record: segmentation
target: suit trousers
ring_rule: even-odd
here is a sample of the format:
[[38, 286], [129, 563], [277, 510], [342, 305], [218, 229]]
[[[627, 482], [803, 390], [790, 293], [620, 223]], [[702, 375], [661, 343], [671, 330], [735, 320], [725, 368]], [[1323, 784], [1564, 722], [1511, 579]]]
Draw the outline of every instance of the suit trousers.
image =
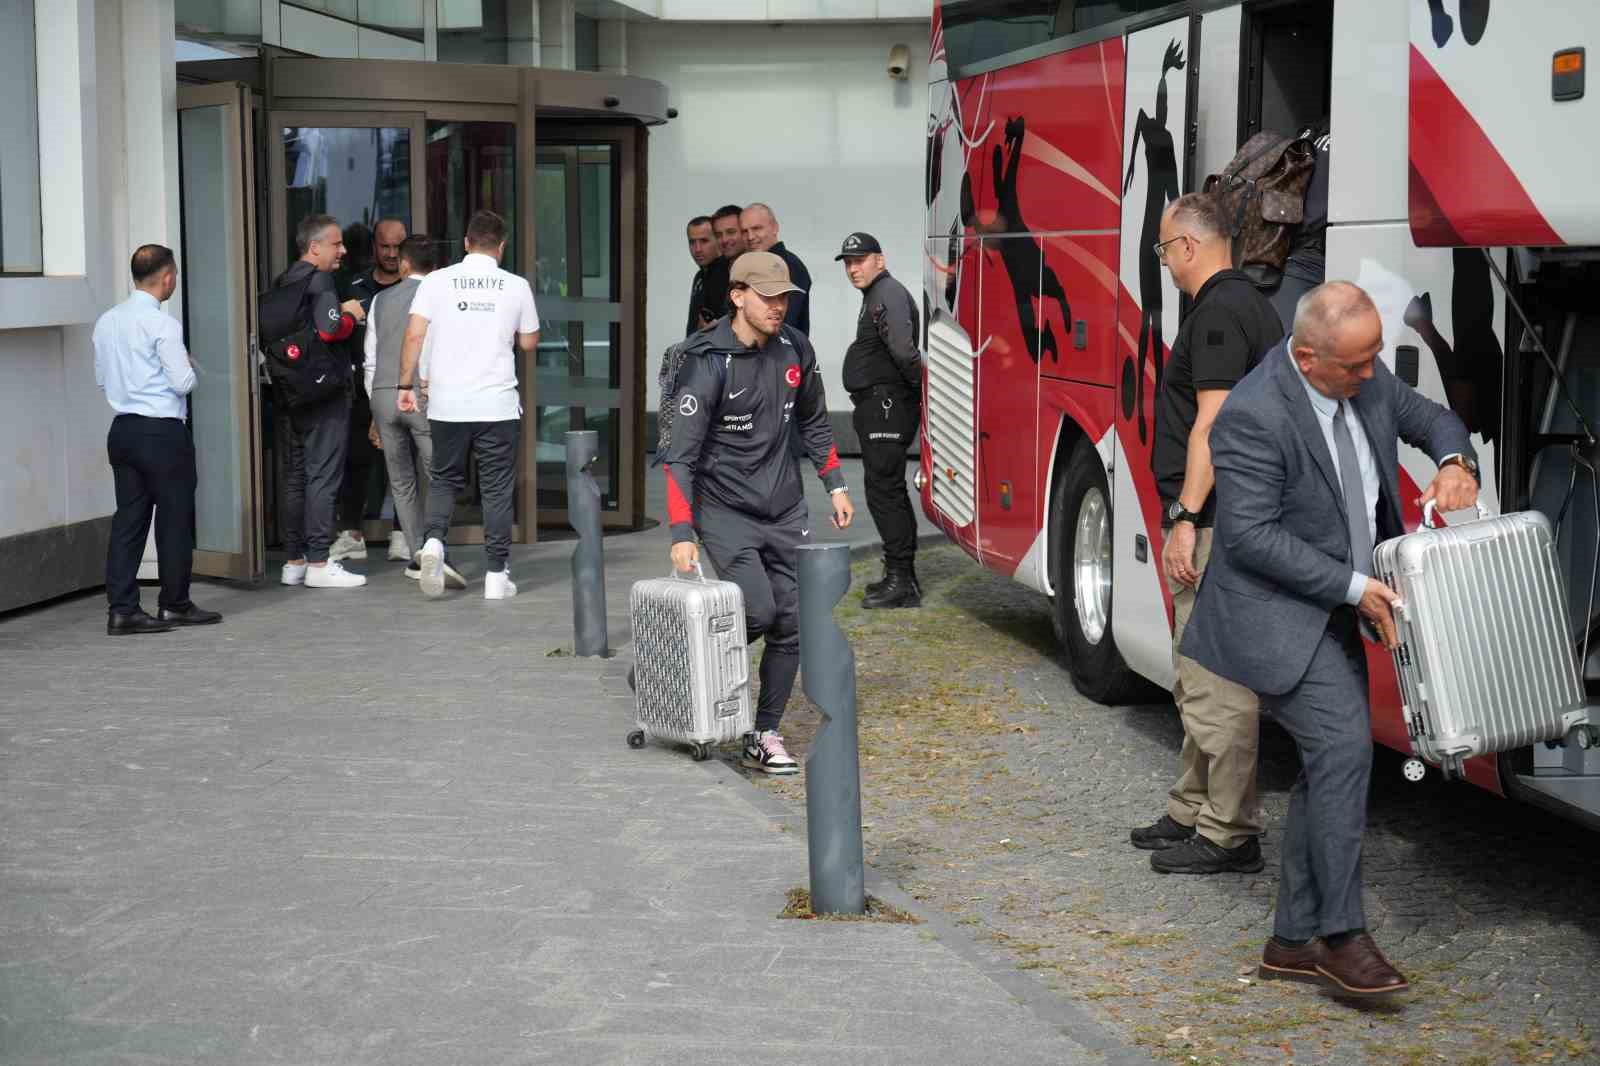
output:
[[424, 509], [432, 461], [433, 448], [430, 424], [423, 411], [400, 412], [396, 404], [397, 390], [393, 388], [376, 388], [371, 407], [380, 438], [397, 521], [413, 553], [420, 552], [423, 543]]
[[[1178, 651], [1196, 600], [1196, 590], [1167, 578], [1173, 599], [1175, 623], [1172, 643], [1177, 679], [1172, 692], [1184, 729], [1179, 778], [1169, 792], [1168, 816], [1180, 824], [1195, 827], [1198, 833], [1223, 848], [1233, 848], [1262, 833], [1257, 804], [1257, 764], [1259, 744], [1259, 701], [1254, 691], [1211, 672]], [[1212, 548], [1213, 529], [1196, 529], [1195, 569], [1203, 575]]]
[[188, 608], [194, 549], [195, 494], [197, 479], [195, 452], [188, 427], [181, 420], [124, 413], [115, 417], [108, 433], [107, 452], [113, 474], [116, 505], [107, 553], [106, 588], [110, 612], [127, 615], [141, 608], [137, 577], [151, 523], [154, 516], [160, 583], [159, 608]]
[[1281, 937], [1300, 941], [1366, 927], [1362, 902], [1361, 852], [1366, 820], [1372, 756], [1366, 658], [1353, 607], [1336, 608], [1300, 682], [1283, 696], [1263, 696], [1263, 709], [1295, 739], [1303, 768], [1293, 787], [1282, 835], [1282, 857], [1274, 932]]
[[798, 546], [808, 542], [808, 506], [803, 499], [783, 515], [773, 519], [760, 518], [701, 499], [696, 510], [696, 533], [719, 578], [739, 585], [744, 603], [748, 642], [764, 639], [755, 722], [756, 731], [777, 730], [791, 695], [799, 667], [799, 598], [797, 578]]

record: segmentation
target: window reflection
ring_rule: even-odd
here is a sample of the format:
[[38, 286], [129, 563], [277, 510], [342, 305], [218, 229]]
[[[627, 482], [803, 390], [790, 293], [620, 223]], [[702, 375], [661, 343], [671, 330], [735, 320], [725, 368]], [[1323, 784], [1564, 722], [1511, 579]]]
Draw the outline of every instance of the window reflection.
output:
[[441, 241], [440, 250], [445, 262], [457, 262], [463, 254], [466, 224], [476, 210], [486, 209], [494, 211], [507, 221], [509, 235], [502, 267], [513, 273], [520, 273], [516, 221], [515, 124], [496, 122], [428, 122], [426, 164], [427, 174], [428, 232]]
[[[281, 132], [285, 155], [288, 261], [299, 258], [294, 243], [294, 229], [300, 219], [315, 213], [329, 213], [344, 226], [349, 258], [345, 268], [354, 270], [364, 248], [370, 266], [370, 232], [379, 219], [397, 217], [412, 230], [409, 128], [284, 127]], [[353, 239], [358, 247], [348, 248]]]

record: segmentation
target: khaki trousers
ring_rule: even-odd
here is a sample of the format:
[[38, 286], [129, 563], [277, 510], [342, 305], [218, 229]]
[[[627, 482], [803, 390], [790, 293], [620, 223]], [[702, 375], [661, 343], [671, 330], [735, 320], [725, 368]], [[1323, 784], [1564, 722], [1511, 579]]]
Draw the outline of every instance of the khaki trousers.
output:
[[[1235, 847], [1262, 832], [1257, 816], [1256, 777], [1259, 737], [1259, 703], [1253, 691], [1215, 674], [1177, 651], [1195, 604], [1195, 590], [1168, 578], [1174, 606], [1173, 652], [1177, 676], [1173, 694], [1185, 731], [1178, 782], [1170, 789], [1168, 813], [1177, 823], [1194, 826], [1200, 835], [1225, 848]], [[1203, 574], [1211, 552], [1213, 529], [1196, 530], [1195, 569]]]

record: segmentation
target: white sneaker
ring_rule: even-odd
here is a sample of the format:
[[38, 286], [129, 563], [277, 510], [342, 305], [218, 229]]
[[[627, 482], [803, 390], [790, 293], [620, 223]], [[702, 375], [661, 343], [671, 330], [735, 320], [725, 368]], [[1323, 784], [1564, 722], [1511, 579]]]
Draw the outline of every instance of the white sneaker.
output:
[[283, 585], [290, 586], [299, 586], [305, 584], [308, 567], [308, 563], [290, 563], [286, 562], [282, 567], [280, 580]]
[[403, 572], [404, 576], [410, 580], [419, 581], [421, 576], [421, 569], [419, 564], [415, 562], [410, 562]]
[[304, 581], [306, 587], [339, 589], [361, 587], [367, 583], [366, 577], [346, 570], [338, 561], [330, 559], [325, 566], [308, 566]]
[[341, 531], [329, 550], [329, 562], [346, 559], [363, 560], [367, 559], [367, 548], [364, 540], [359, 538], [354, 530]]
[[485, 599], [492, 600], [513, 598], [517, 593], [517, 586], [513, 583], [508, 569], [498, 572], [488, 572], [485, 576]]
[[425, 543], [419, 557], [420, 578], [419, 583], [424, 594], [430, 598], [437, 598], [443, 595], [445, 583], [444, 545], [436, 538], [429, 538]]
[[403, 531], [395, 530], [390, 535], [387, 556], [388, 561], [396, 561], [409, 562], [413, 555]]
[[443, 565], [445, 588], [455, 590], [464, 590], [467, 586], [466, 579], [446, 560]]

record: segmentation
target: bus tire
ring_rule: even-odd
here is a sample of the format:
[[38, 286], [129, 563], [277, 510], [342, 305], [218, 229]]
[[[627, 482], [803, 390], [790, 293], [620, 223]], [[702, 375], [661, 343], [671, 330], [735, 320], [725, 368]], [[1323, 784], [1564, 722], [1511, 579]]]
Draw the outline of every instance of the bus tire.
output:
[[1056, 479], [1051, 502], [1050, 527], [1050, 556], [1054, 630], [1076, 689], [1090, 699], [1107, 706], [1150, 702], [1157, 694], [1155, 687], [1128, 666], [1117, 648], [1111, 626], [1111, 498], [1102, 462], [1091, 443], [1082, 438], [1066, 460], [1064, 475]]

